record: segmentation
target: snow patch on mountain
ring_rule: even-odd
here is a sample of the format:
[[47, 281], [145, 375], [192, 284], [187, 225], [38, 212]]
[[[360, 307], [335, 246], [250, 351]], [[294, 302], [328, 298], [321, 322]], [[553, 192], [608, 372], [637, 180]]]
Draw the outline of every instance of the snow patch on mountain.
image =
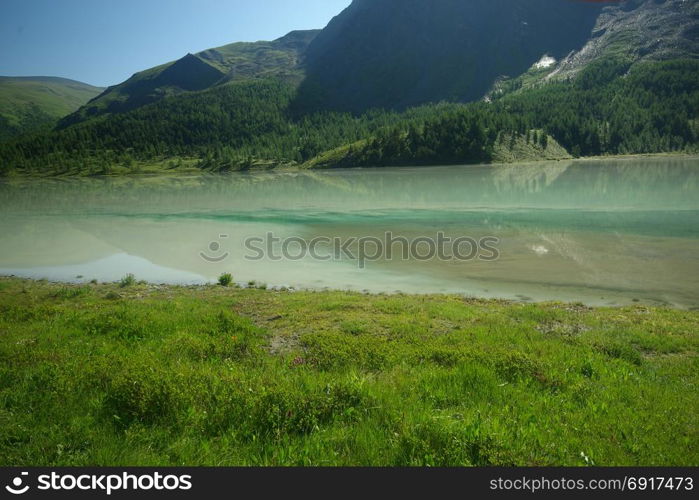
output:
[[538, 62], [534, 64], [534, 68], [539, 69], [543, 69], [548, 68], [552, 66], [557, 62], [555, 58], [547, 54], [544, 54]]

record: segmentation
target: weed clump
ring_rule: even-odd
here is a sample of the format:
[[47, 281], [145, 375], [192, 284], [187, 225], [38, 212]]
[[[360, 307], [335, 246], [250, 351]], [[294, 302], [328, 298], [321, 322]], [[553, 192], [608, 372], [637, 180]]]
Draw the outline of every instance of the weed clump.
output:
[[134, 275], [130, 273], [125, 276], [119, 281], [119, 285], [121, 288], [125, 288], [133, 286], [136, 284], [136, 279]]
[[218, 279], [218, 284], [223, 287], [228, 287], [232, 284], [233, 280], [233, 277], [231, 273], [223, 273]]

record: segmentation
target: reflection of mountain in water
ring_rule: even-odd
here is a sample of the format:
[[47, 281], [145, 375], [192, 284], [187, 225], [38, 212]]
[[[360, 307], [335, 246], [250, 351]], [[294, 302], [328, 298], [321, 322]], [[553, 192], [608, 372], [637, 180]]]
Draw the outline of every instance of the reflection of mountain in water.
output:
[[697, 161], [689, 159], [644, 159], [646, 160], [565, 162], [507, 166], [487, 166], [282, 172], [183, 177], [123, 179], [85, 179], [6, 182], [0, 185], [0, 208], [5, 213], [108, 213], [129, 214], [226, 213], [253, 212], [266, 209], [291, 211], [312, 209], [339, 212], [386, 209], [461, 209], [484, 208], [491, 209], [525, 207], [532, 208], [635, 209], [699, 210]]

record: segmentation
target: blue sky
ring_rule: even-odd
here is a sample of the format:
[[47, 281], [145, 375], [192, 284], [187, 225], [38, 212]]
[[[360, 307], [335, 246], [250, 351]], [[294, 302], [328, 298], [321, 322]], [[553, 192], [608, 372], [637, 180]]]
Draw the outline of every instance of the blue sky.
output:
[[350, 4], [350, 0], [0, 0], [0, 76], [60, 76], [102, 86], [119, 83], [138, 71], [199, 51], [237, 41], [272, 40], [296, 29], [323, 28], [334, 15]]

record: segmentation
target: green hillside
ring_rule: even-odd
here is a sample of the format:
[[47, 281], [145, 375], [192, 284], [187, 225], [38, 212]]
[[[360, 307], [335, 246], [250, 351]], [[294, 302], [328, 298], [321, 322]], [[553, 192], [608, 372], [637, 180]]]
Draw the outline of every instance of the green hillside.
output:
[[189, 92], [211, 89], [229, 82], [253, 79], [267, 79], [271, 78], [298, 83], [302, 77], [299, 67], [300, 55], [318, 32], [313, 30], [292, 32], [281, 38], [271, 42], [235, 43], [194, 54], [188, 54], [180, 59], [136, 74], [123, 83], [109, 88], [101, 96], [61, 122], [61, 127], [66, 127], [101, 115], [127, 112], [163, 99]]
[[200, 158], [199, 167], [211, 170], [242, 170], [258, 163], [323, 167], [482, 163], [492, 161], [515, 161], [597, 155], [699, 150], [699, 60], [680, 60], [638, 65], [627, 74], [625, 65], [612, 60], [591, 65], [572, 81], [557, 82], [511, 94], [487, 103], [425, 105], [399, 112], [373, 110], [358, 116], [335, 112], [316, 112], [295, 119], [290, 112], [296, 92], [295, 85], [274, 79], [233, 81], [207, 90], [169, 97], [128, 112], [100, 117], [60, 130], [21, 138], [0, 147], [0, 167], [5, 173], [56, 174], [88, 174], [109, 173], [114, 166], [171, 158]]
[[0, 77], [0, 141], [32, 129], [52, 125], [57, 120], [73, 112], [99, 94], [103, 89], [79, 82], [62, 78], [48, 77]]

